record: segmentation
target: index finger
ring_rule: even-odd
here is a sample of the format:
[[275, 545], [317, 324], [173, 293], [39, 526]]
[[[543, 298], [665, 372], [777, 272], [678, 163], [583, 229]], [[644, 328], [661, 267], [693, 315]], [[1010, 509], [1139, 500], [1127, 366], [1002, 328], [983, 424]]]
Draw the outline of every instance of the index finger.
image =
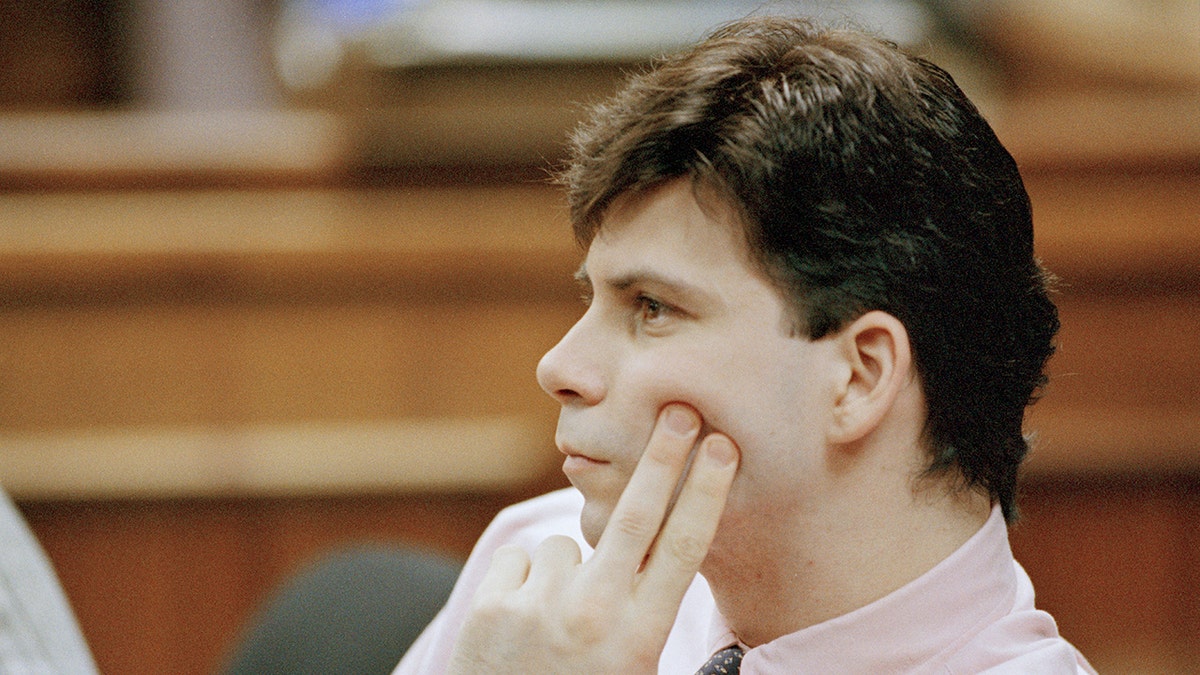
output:
[[676, 612], [680, 601], [707, 556], [719, 525], [739, 462], [739, 453], [733, 442], [723, 434], [713, 432], [705, 438], [696, 454], [677, 501], [659, 535], [645, 565], [637, 591], [651, 610]]
[[664, 521], [679, 480], [685, 469], [700, 428], [700, 417], [693, 409], [679, 404], [664, 406], [649, 441], [598, 542], [587, 573], [596, 576], [599, 583], [622, 584], [628, 587], [647, 555]]

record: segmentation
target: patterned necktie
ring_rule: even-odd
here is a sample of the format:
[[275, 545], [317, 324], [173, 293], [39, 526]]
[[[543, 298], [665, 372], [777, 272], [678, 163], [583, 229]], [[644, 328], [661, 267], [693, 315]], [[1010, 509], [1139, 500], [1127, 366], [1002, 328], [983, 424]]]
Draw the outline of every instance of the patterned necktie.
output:
[[717, 652], [697, 671], [696, 675], [734, 675], [738, 673], [744, 652], [741, 647], [734, 645]]

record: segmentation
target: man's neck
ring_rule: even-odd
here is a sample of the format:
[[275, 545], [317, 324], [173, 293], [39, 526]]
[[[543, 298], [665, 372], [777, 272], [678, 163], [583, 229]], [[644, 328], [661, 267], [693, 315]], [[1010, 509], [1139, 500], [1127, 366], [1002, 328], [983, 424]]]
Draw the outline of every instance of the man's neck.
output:
[[722, 614], [743, 642], [754, 646], [853, 611], [879, 599], [924, 574], [964, 544], [984, 524], [990, 512], [990, 499], [976, 492], [954, 491], [945, 486], [927, 486], [914, 493], [911, 479], [884, 486], [852, 475], [826, 485], [825, 494], [808, 494], [801, 509], [781, 509], [757, 522], [721, 529], [742, 534], [716, 543], [703, 570]]

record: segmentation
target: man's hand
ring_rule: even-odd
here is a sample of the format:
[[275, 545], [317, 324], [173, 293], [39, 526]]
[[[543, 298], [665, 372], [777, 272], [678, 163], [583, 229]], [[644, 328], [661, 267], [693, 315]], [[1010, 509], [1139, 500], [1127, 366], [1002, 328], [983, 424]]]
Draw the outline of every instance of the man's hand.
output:
[[700, 445], [673, 509], [670, 503], [700, 429], [700, 417], [687, 406], [671, 404], [662, 411], [645, 452], [618, 503], [590, 561], [582, 564], [580, 549], [569, 537], [552, 537], [541, 544], [531, 557], [517, 547], [501, 547], [476, 593], [471, 612], [457, 641], [449, 672], [458, 674], [541, 673], [654, 673], [681, 601], [711, 546], [738, 463], [739, 455], [732, 441], [722, 434], [710, 433]]

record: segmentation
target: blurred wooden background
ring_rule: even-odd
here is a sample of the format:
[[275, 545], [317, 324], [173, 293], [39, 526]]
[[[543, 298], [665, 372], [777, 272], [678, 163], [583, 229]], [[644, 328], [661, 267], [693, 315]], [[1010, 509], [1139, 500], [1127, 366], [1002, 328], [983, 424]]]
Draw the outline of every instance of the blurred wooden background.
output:
[[[103, 33], [73, 34], [70, 13], [36, 15], [0, 1], [0, 20], [35, 22], [58, 39], [31, 50], [26, 34], [0, 31], [0, 45], [25, 45], [0, 80], [0, 474], [54, 562], [101, 668], [107, 675], [213, 673], [260, 601], [280, 582], [324, 551], [368, 541], [416, 545], [463, 557], [495, 511], [509, 503], [564, 484], [551, 438], [556, 408], [533, 381], [535, 363], [582, 311], [570, 275], [578, 261], [559, 194], [544, 179], [576, 100], [604, 94], [615, 70], [562, 69], [441, 72], [441, 98], [396, 104], [374, 75], [354, 81], [327, 106], [232, 112], [132, 110], [109, 104], [124, 84], [86, 65], [120, 62], [122, 51]], [[1049, 390], [1028, 424], [1039, 436], [1013, 541], [1046, 609], [1103, 672], [1186, 672], [1200, 654], [1200, 171], [1200, 97], [1192, 90], [1116, 87], [1104, 82], [1064, 91], [1026, 73], [1023, 86], [1008, 86], [986, 101], [987, 113], [1022, 165], [1034, 203], [1040, 255], [1060, 277], [1063, 330]], [[68, 63], [32, 90], [38, 68], [37, 53]], [[120, 17], [99, 13], [102, 26], [120, 26]]]

